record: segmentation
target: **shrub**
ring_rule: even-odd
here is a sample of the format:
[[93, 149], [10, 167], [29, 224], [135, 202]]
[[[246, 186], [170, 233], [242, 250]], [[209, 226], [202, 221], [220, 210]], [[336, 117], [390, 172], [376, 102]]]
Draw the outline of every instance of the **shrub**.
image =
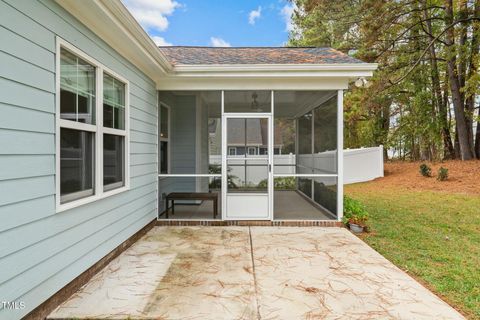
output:
[[360, 225], [364, 227], [369, 216], [364, 206], [358, 201], [349, 197], [345, 196], [344, 199], [344, 215], [342, 221], [345, 225], [352, 223]]
[[[275, 178], [274, 181], [274, 189], [277, 190], [294, 190], [295, 188], [295, 178], [293, 177], [282, 177], [280, 178]], [[258, 184], [258, 187], [263, 188], [267, 188], [267, 184], [268, 180], [264, 179], [265, 180], [261, 180]]]
[[431, 168], [426, 164], [424, 163], [420, 165], [420, 169], [419, 172], [420, 172], [422, 176], [427, 177], [431, 177]]
[[448, 179], [448, 169], [443, 167], [440, 167], [438, 171], [437, 180], [442, 181], [444, 181]]

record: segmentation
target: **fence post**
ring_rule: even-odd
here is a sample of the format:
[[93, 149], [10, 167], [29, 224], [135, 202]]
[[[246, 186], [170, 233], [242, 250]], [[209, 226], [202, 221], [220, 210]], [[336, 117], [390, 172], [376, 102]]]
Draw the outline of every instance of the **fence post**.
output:
[[384, 177], [384, 157], [383, 159], [384, 151], [384, 146], [382, 145], [380, 145], [378, 149], [380, 154], [379, 155], [379, 171], [380, 169], [379, 175], [380, 177]]

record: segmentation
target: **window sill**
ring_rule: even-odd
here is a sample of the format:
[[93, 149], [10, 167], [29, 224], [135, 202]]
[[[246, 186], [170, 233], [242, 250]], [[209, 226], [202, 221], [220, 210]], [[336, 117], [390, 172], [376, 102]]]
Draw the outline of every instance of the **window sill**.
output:
[[89, 197], [76, 200], [63, 204], [58, 205], [56, 211], [56, 213], [58, 213], [66, 211], [87, 204], [107, 198], [114, 195], [122, 193], [131, 189], [127, 186], [125, 186], [120, 188], [107, 191], [102, 193], [102, 194], [91, 196]]

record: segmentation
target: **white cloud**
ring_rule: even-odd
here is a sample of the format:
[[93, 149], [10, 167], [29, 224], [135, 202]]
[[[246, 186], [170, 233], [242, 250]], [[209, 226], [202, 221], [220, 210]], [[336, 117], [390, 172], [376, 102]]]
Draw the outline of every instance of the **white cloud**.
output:
[[292, 22], [292, 17], [294, 12], [297, 8], [295, 4], [286, 4], [280, 11], [280, 13], [284, 20], [286, 24], [286, 26], [285, 30], [289, 32], [294, 30], [294, 26]]
[[148, 31], [165, 31], [168, 27], [168, 21], [167, 16], [171, 15], [175, 10], [177, 8], [183, 6], [174, 0], [123, 0], [123, 2], [132, 14], [142, 26], [142, 27]]
[[256, 20], [260, 18], [261, 17], [261, 13], [262, 9], [260, 5], [257, 9], [258, 10], [253, 10], [249, 13], [249, 17], [248, 20], [249, 24], [254, 25], [255, 25]]
[[157, 36], [151, 36], [152, 40], [154, 41], [157, 46], [172, 46], [173, 44], [166, 41], [163, 37]]
[[231, 44], [224, 40], [220, 38], [215, 37], [211, 37], [210, 40], [210, 42], [211, 46], [216, 47], [231, 47]]

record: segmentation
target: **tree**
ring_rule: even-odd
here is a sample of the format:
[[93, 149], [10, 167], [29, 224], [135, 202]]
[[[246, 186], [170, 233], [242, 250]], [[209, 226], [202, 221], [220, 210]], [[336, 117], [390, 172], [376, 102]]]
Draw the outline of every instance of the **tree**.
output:
[[396, 0], [338, 0], [334, 2], [326, 0], [295, 0], [296, 10], [293, 19], [295, 29], [290, 35], [289, 46], [329, 46], [368, 62], [378, 62], [379, 68], [371, 80], [372, 86], [368, 88], [352, 88], [345, 97], [345, 144], [349, 147], [382, 144], [392, 150], [397, 150], [399, 157], [413, 159], [426, 159], [455, 158], [457, 149], [459, 158], [466, 160], [480, 157], [480, 128], [473, 132], [476, 110], [475, 105], [480, 85], [480, 77], [478, 73], [480, 14], [480, 0], [426, 0], [418, 1]]

